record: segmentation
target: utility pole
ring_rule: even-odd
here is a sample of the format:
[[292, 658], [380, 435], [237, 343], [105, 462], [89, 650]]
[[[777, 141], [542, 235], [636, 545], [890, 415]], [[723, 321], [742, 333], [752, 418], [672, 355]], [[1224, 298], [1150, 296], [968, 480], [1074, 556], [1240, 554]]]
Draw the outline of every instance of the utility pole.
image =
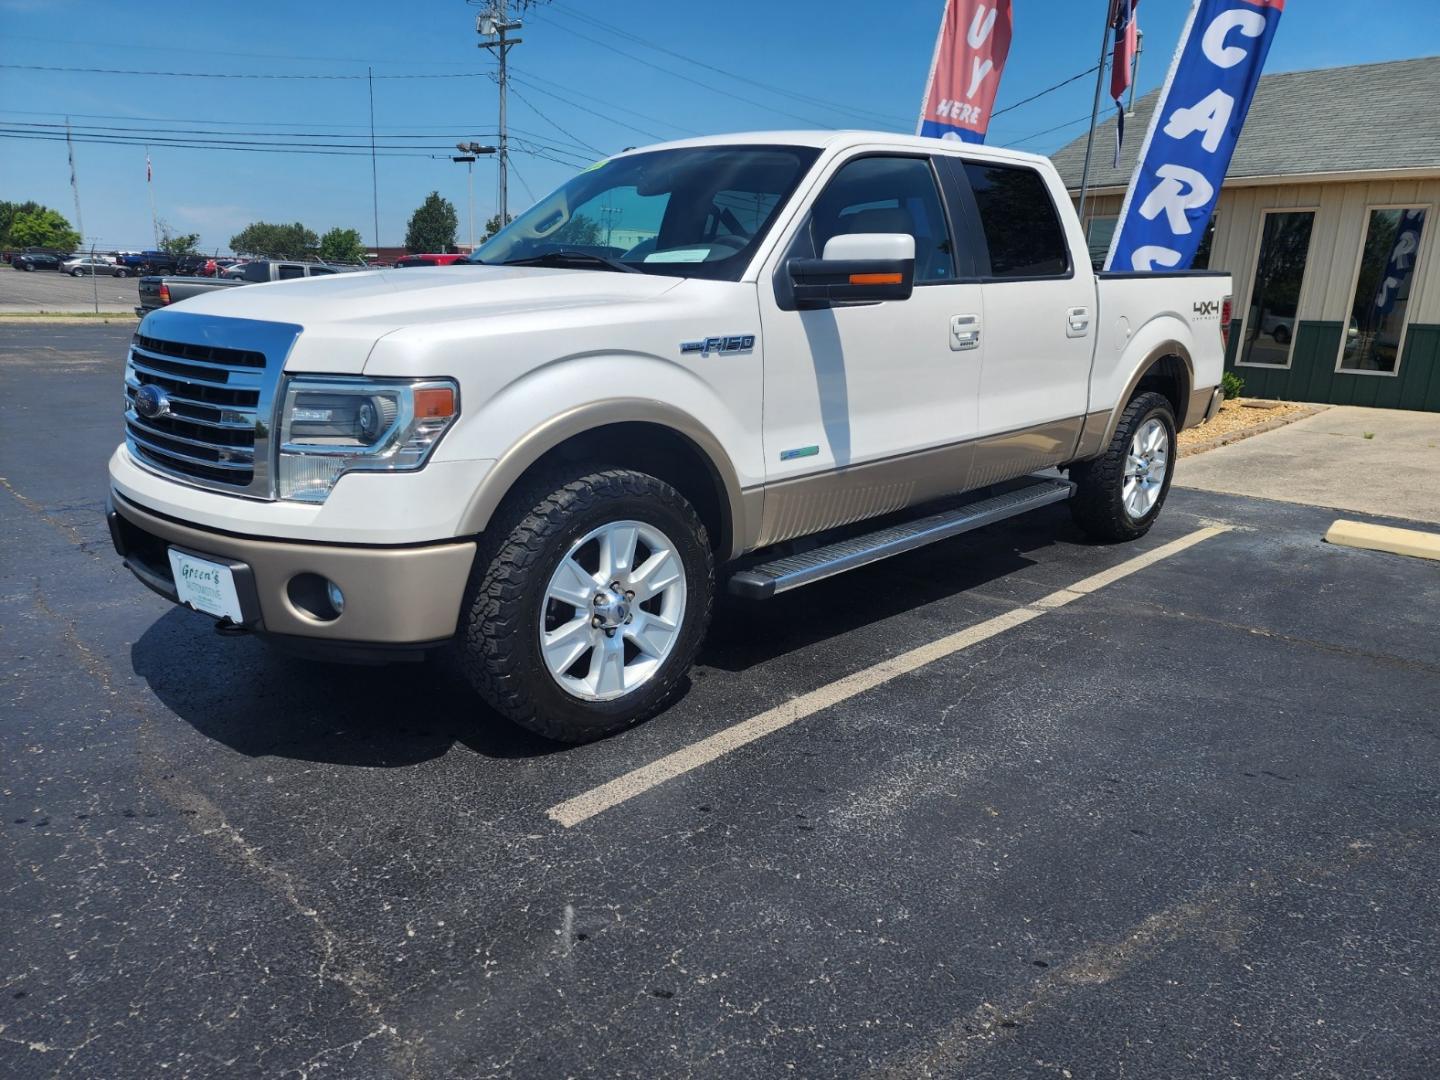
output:
[[521, 29], [522, 22], [509, 20], [506, 0], [490, 0], [489, 6], [476, 17], [476, 32], [483, 38], [478, 47], [491, 51], [498, 59], [499, 119], [498, 130], [499, 196], [499, 220], [502, 227], [508, 222], [508, 156], [507, 103], [507, 58], [509, 49], [520, 43], [523, 39], [506, 37], [508, 32]]
[[378, 202], [378, 176], [374, 119], [373, 68], [367, 66], [367, 81], [369, 93], [369, 108], [372, 173], [372, 198], [374, 242], [378, 254], [379, 249]]
[[66, 124], [66, 135], [67, 149], [70, 171], [70, 179], [74, 200], [76, 219], [76, 231], [82, 236], [82, 243], [84, 234], [80, 200], [69, 117], [67, 115]]
[[473, 179], [473, 165], [478, 155], [485, 154], [494, 154], [498, 151], [496, 147], [484, 145], [473, 141], [466, 143], [462, 142], [454, 145], [461, 153], [457, 156], [452, 156], [452, 162], [467, 164], [467, 178], [469, 209], [469, 247], [472, 254], [475, 248], [475, 209]]

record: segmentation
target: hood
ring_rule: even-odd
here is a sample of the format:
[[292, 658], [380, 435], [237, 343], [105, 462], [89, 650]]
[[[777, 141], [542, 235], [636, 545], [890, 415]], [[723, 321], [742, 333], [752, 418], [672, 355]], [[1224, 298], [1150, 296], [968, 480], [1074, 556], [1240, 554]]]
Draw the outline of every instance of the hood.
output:
[[365, 328], [374, 337], [411, 324], [544, 311], [550, 309], [644, 301], [663, 294], [681, 283], [681, 278], [601, 271], [457, 264], [444, 267], [423, 267], [342, 273], [331, 276], [240, 286], [205, 293], [176, 305], [189, 313], [290, 323], [302, 326], [307, 332], [338, 324]]
[[644, 303], [682, 285], [684, 278], [613, 272], [529, 267], [451, 266], [341, 273], [332, 276], [238, 286], [205, 293], [154, 312], [155, 317], [170, 312], [282, 323], [302, 328], [286, 363], [286, 369], [351, 374], [362, 370], [373, 345], [382, 338], [402, 328], [466, 323], [498, 317]]

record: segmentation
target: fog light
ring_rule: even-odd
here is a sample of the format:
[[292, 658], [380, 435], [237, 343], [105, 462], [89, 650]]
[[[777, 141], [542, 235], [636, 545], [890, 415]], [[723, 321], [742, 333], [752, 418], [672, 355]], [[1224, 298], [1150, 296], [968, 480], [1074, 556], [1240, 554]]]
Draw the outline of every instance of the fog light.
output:
[[339, 586], [332, 581], [327, 582], [327, 597], [337, 616], [343, 613], [345, 605], [345, 598], [343, 593]]

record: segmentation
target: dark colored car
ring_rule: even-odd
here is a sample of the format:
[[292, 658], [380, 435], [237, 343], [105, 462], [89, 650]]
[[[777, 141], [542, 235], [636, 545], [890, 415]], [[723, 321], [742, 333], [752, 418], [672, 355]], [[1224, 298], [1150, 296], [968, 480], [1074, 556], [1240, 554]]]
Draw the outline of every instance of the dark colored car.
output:
[[12, 260], [13, 268], [24, 271], [44, 270], [59, 271], [63, 260], [61, 256], [45, 253], [26, 253], [15, 256]]
[[405, 256], [397, 260], [395, 264], [396, 268], [451, 265], [466, 259], [466, 255], [455, 253], [453, 254], [418, 254]]

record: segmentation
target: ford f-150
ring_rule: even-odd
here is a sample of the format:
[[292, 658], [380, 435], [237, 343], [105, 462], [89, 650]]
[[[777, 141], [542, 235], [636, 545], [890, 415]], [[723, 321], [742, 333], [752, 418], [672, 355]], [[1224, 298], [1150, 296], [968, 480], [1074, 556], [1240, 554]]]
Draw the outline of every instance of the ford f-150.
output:
[[254, 632], [314, 654], [380, 661], [446, 649], [483, 699], [504, 716], [556, 740], [595, 739], [658, 712], [679, 690], [707, 628], [717, 587], [753, 601], [1035, 508], [1065, 500], [1082, 530], [1103, 542], [1141, 537], [1162, 509], [1176, 464], [1176, 434], [1217, 411], [1231, 281], [1223, 272], [1093, 273], [1079, 222], [1056, 172], [1044, 158], [955, 142], [864, 132], [800, 132], [705, 138], [628, 151], [580, 173], [481, 246], [469, 265], [346, 274], [211, 293], [146, 315], [133, 339], [125, 372], [125, 438], [109, 462], [111, 536], [128, 566], [151, 589], [213, 617], [225, 632]]

